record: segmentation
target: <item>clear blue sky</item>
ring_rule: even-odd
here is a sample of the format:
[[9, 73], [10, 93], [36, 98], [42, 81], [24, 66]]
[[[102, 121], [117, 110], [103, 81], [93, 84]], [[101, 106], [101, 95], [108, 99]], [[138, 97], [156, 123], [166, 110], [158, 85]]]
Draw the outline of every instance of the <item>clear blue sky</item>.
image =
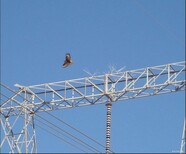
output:
[[[24, 86], [77, 78], [89, 76], [83, 70], [85, 69], [98, 75], [108, 71], [111, 64], [119, 69], [124, 66], [128, 70], [174, 62], [183, 61], [185, 56], [185, 0], [1, 0], [1, 81], [5, 84], [13, 88], [16, 82]], [[115, 152], [167, 152], [178, 151], [180, 147], [184, 115], [184, 92], [178, 92], [164, 95], [118, 102], [112, 106], [111, 129], [111, 149]], [[52, 113], [81, 131], [105, 145], [106, 109], [105, 105], [96, 105], [51, 112]], [[37, 144], [38, 152], [82, 152], [73, 148], [64, 142], [37, 127]], [[66, 52], [70, 52], [74, 63], [69, 68], [63, 69], [61, 67]], [[105, 152], [104, 148], [100, 148], [101, 152]], [[64, 128], [68, 131], [71, 132], [69, 128]]]

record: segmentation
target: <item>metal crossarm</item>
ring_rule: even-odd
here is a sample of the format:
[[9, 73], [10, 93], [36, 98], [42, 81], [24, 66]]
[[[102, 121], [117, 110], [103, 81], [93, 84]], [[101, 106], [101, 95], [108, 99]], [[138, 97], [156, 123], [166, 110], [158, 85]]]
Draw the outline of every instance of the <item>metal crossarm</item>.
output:
[[[0, 113], [1, 115], [0, 119], [2, 130], [4, 133], [0, 146], [1, 149], [5, 143], [10, 147], [10, 153], [20, 153], [24, 151], [26, 153], [37, 153], [36, 144], [36, 136], [34, 122], [34, 116], [39, 112], [43, 112], [83, 106], [105, 103], [107, 106], [107, 130], [106, 153], [110, 153], [110, 119], [111, 103], [119, 101], [157, 95], [185, 90], [186, 86], [185, 73], [186, 69], [185, 67], [186, 61], [179, 62], [156, 66], [121, 72], [104, 74], [105, 75], [87, 77], [83, 78], [75, 79], [43, 84], [27, 86], [23, 86], [16, 84], [15, 86], [19, 88], [17, 91], [13, 90], [1, 83], [1, 94]], [[19, 121], [20, 130], [16, 132], [15, 126]]]
[[[22, 108], [17, 101], [26, 97], [27, 103], [27, 107], [31, 110], [36, 112], [54, 110], [58, 110], [68, 108], [83, 106], [96, 104], [105, 103], [109, 100], [113, 102], [130, 99], [161, 94], [183, 90], [185, 90], [185, 61], [182, 62], [172, 63], [164, 65], [150, 67], [144, 68], [128, 71], [116, 73], [102, 75], [69, 80], [57, 82], [28, 86], [19, 86], [19, 91], [13, 95], [11, 99], [1, 103], [1, 112], [6, 113], [10, 112], [9, 115], [15, 115], [19, 113]], [[10, 106], [10, 101], [14, 102]], [[9, 110], [13, 108], [13, 112]]]

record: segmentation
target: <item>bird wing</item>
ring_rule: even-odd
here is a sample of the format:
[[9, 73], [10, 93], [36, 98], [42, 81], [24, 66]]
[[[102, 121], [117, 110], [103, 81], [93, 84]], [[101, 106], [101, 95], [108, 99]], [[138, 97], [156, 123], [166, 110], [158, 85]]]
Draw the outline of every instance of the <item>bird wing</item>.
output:
[[65, 60], [63, 66], [64, 68], [70, 65], [70, 63], [66, 61]]

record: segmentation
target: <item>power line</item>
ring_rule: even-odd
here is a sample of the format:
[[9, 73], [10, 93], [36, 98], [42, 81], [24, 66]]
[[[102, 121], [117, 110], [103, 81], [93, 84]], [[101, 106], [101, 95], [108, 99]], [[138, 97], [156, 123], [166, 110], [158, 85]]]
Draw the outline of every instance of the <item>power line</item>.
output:
[[[51, 125], [57, 128], [63, 132], [69, 135], [69, 136], [71, 136], [72, 138], [75, 138], [73, 139], [74, 141], [76, 142], [75, 140], [76, 140], [87, 146], [87, 147], [89, 147], [89, 149], [91, 148], [92, 149], [96, 151], [92, 151], [92, 152], [99, 152], [99, 153], [102, 153], [90, 145], [79, 139], [70, 133], [69, 133], [63, 129], [55, 125], [55, 124], [52, 123], [50, 121], [42, 117], [40, 115], [39, 118], [40, 118], [51, 124]], [[36, 114], [38, 116], [38, 114]], [[76, 139], [74, 140], [74, 139]], [[41, 121], [40, 121], [41, 122]]]
[[69, 142], [58, 135], [57, 135], [50, 131], [44, 128], [39, 125], [36, 126], [43, 130], [53, 135], [63, 141], [69, 144], [79, 150], [85, 153], [87, 153], [87, 152], [79, 148], [75, 145]]
[[[63, 129], [57, 126], [46, 119], [36, 113], [35, 114], [35, 115], [49, 123], [55, 127], [59, 129], [67, 134], [72, 137], [76, 139], [78, 141], [82, 143], [88, 147], [94, 150], [94, 151], [91, 152], [97, 152], [102, 153], [95, 148], [81, 140], [73, 135], [69, 133]], [[34, 112], [32, 111], [21, 104], [17, 102], [14, 100], [13, 100], [15, 103], [21, 106], [31, 112]], [[10, 89], [8, 90], [12, 90], [8, 87], [6, 87]], [[2, 94], [2, 95], [6, 96], [3, 94]], [[76, 141], [74, 139], [72, 140]], [[6, 97], [8, 98], [7, 95]], [[4, 84], [3, 86], [5, 86]]]
[[[90, 137], [74, 127], [67, 123], [55, 116], [50, 113], [44, 109], [43, 108], [39, 108], [49, 115], [56, 119], [62, 123], [66, 125], [72, 129], [76, 131], [92, 141], [97, 144], [104, 148], [105, 148], [107, 147], [103, 145], [97, 141]], [[14, 93], [15, 93], [12, 89], [5, 85], [1, 83], [1, 85], [5, 87]], [[24, 99], [26, 99], [21, 95], [19, 94], [21, 93], [17, 93], [18, 95]], [[34, 112], [35, 114], [36, 115], [43, 119], [45, 118], [43, 118], [37, 114], [35, 113], [37, 112]], [[88, 144], [84, 142], [80, 140], [82, 143], [86, 144]], [[88, 147], [90, 147], [95, 150], [97, 150], [91, 146]], [[35, 106], [39, 107], [41, 106], [38, 106], [35, 104], [34, 103]], [[30, 100], [26, 100], [29, 102], [30, 102]], [[47, 121], [50, 123], [49, 121], [45, 119]], [[69, 135], [67, 131], [66, 133]], [[113, 151], [110, 152], [115, 153]], [[66, 131], [64, 130], [63, 130], [64, 132]], [[74, 138], [76, 138], [78, 140], [75, 136]], [[33, 112], [32, 110], [31, 112]], [[98, 150], [97, 152], [99, 152]]]
[[[63, 138], [58, 135], [60, 134], [56, 134], [44, 128], [40, 125], [35, 123], [36, 126], [45, 131], [49, 133], [63, 141], [67, 143], [68, 144], [69, 144], [79, 150], [86, 153], [86, 151], [85, 151], [73, 144], [69, 142]], [[39, 120], [34, 117], [34, 119], [40, 122], [45, 125], [46, 125], [55, 131], [61, 134], [61, 132], [52, 128], [51, 126], [45, 123], [40, 120]], [[24, 120], [26, 119], [22, 116], [19, 117], [23, 118]], [[12, 130], [11, 133], [13, 133]]]
[[[36, 126], [49, 133], [53, 135], [63, 141], [67, 143], [68, 144], [69, 144], [79, 150], [86, 153], [86, 151], [85, 151], [73, 144], [69, 142], [63, 138], [58, 135], [60, 134], [57, 134], [48, 130], [48, 129], [43, 128], [41, 125], [37, 124], [35, 124]], [[43, 122], [39, 120], [34, 117], [34, 119], [40, 122], [45, 125], [46, 125], [55, 131], [61, 134], [61, 132], [52, 128], [52, 127]]]
[[[56, 119], [62, 123], [68, 126], [79, 133], [91, 140], [97, 144], [103, 147], [103, 148], [107, 148], [105, 146], [93, 139], [87, 135], [83, 133], [74, 127], [68, 124], [62, 120], [57, 117], [53, 115], [48, 112], [47, 111], [48, 114]], [[112, 152], [113, 152], [113, 151], [112, 150]]]

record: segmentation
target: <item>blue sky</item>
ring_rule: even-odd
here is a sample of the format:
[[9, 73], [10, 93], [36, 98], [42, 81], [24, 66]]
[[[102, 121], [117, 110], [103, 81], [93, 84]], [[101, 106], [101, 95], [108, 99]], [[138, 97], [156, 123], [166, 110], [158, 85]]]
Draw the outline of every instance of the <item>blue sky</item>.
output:
[[[78, 78], [89, 76], [83, 70], [87, 70], [98, 75], [109, 71], [109, 66], [114, 66], [118, 69], [125, 66], [127, 70], [136, 69], [144, 67], [183, 61], [185, 56], [185, 0], [26, 0], [1, 0], [1, 81], [14, 89], [15, 82], [25, 86], [30, 85]], [[131, 100], [114, 103], [112, 107], [111, 148], [114, 152], [169, 152], [176, 151], [180, 149], [181, 138], [183, 126], [184, 112], [184, 92], [179, 92], [151, 97]], [[65, 121], [105, 145], [106, 109], [105, 105], [94, 105], [85, 107], [69, 109], [62, 111], [53, 111], [52, 113]], [[71, 147], [57, 138], [37, 128], [37, 140], [38, 152], [82, 152]], [[61, 68], [66, 52], [70, 52], [73, 60], [73, 65], [65, 69]], [[65, 129], [70, 132], [71, 130], [67, 128]], [[103, 148], [101, 152], [105, 152]]]

